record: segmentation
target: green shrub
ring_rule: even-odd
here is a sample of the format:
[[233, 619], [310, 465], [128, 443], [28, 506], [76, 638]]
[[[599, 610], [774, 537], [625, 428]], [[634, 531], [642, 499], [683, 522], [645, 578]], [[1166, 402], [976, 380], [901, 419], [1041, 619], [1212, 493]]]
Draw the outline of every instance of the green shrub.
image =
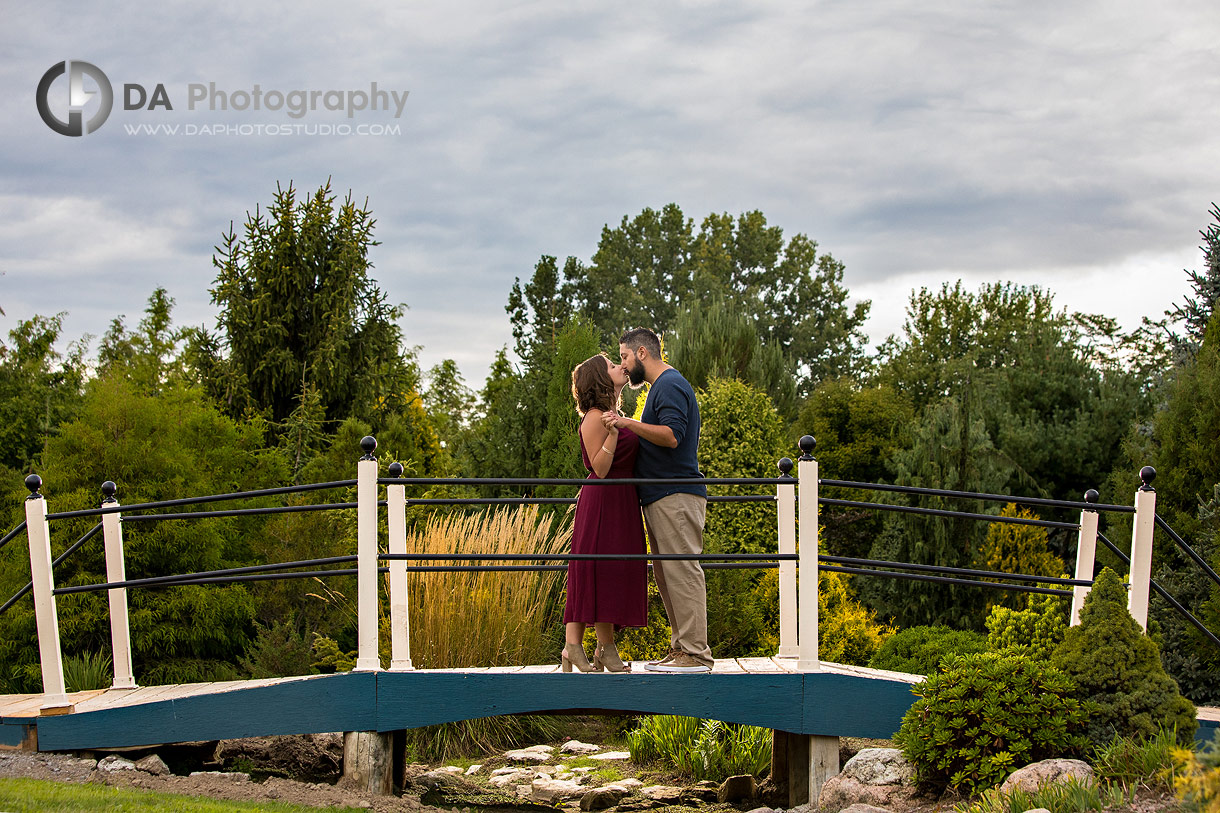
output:
[[955, 813], [1024, 813], [1031, 810], [1042, 809], [1055, 813], [1081, 813], [1085, 811], [1099, 811], [1123, 807], [1131, 803], [1133, 796], [1121, 787], [1080, 782], [1073, 777], [1064, 783], [1049, 783], [1032, 793], [1017, 789], [1001, 794], [998, 787], [985, 791], [979, 798], [967, 804], [959, 804], [954, 807]]
[[1072, 696], [1073, 684], [1065, 674], [1047, 664], [1021, 655], [990, 652], [946, 659], [939, 672], [911, 689], [919, 698], [906, 713], [895, 741], [915, 767], [917, 779], [923, 785], [941, 788], [947, 785], [970, 794], [1001, 782], [1012, 770], [1042, 759], [1080, 754], [1089, 742], [1084, 735], [1086, 715], [1081, 702]]
[[257, 679], [311, 674], [314, 670], [311, 664], [313, 654], [311, 645], [304, 636], [295, 630], [292, 625], [276, 621], [269, 627], [257, 624], [257, 633], [245, 656], [239, 659], [240, 666], [253, 678]]
[[1061, 597], [1041, 594], [1030, 594], [1028, 609], [1015, 610], [998, 604], [993, 607], [986, 621], [988, 632], [987, 643], [991, 650], [1009, 650], [1047, 661], [1062, 640], [1067, 627], [1067, 616], [1069, 608]]
[[1174, 752], [1177, 741], [1177, 732], [1171, 729], [1162, 729], [1152, 736], [1118, 736], [1094, 752], [1091, 760], [1097, 781], [1121, 785], [1127, 788], [1172, 784], [1175, 770]]
[[1197, 725], [1194, 705], [1179, 693], [1177, 685], [1164, 671], [1156, 643], [1145, 634], [1127, 610], [1125, 588], [1114, 570], [1105, 567], [1081, 607], [1081, 624], [1066, 631], [1064, 640], [1054, 652], [1052, 663], [1072, 677], [1076, 687], [1074, 696], [1091, 704], [1088, 733], [1094, 744], [1099, 747], [1118, 735], [1155, 735], [1159, 729], [1175, 728], [1180, 742], [1190, 743]]
[[111, 655], [104, 653], [83, 652], [79, 655], [64, 657], [63, 669], [66, 691], [73, 692], [107, 688], [111, 685], [113, 676]]
[[901, 630], [885, 640], [870, 660], [868, 666], [879, 669], [925, 675], [934, 674], [943, 659], [950, 655], [966, 655], [988, 651], [987, 641], [984, 636], [976, 632], [956, 630], [941, 626], [917, 626]]
[[894, 633], [893, 627], [879, 622], [874, 611], [857, 601], [850, 590], [845, 576], [832, 572], [819, 572], [818, 614], [819, 659], [842, 664], [865, 665], [887, 638]]
[[678, 771], [696, 780], [722, 780], [732, 775], [749, 774], [761, 776], [769, 771], [771, 758], [771, 733], [769, 729], [680, 716], [659, 715], [641, 718], [637, 728], [627, 734], [627, 738], [632, 760], [637, 763], [666, 762]]

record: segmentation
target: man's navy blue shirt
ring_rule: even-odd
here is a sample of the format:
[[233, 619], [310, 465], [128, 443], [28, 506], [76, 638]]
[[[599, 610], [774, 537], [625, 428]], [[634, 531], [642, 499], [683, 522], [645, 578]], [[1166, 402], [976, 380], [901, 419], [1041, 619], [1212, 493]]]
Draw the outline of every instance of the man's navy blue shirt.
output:
[[640, 422], [670, 427], [678, 444], [674, 449], [654, 444], [641, 437], [635, 468], [636, 476], [642, 478], [698, 478], [700, 482], [670, 485], [640, 485], [638, 489], [641, 504], [646, 505], [675, 493], [689, 493], [707, 497], [706, 488], [701, 481], [703, 476], [698, 467], [697, 454], [701, 423], [698, 405], [693, 388], [677, 370], [670, 368], [662, 373], [650, 387]]

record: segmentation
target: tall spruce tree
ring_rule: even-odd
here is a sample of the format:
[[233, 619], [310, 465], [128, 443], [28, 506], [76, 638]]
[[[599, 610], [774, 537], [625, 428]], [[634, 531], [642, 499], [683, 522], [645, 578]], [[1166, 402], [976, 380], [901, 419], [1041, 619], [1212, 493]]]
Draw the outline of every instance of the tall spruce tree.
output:
[[419, 382], [413, 359], [403, 352], [399, 325], [403, 307], [391, 305], [369, 274], [374, 222], [370, 209], [356, 205], [350, 194], [338, 206], [329, 181], [308, 198], [299, 202], [294, 186], [278, 187], [271, 204], [248, 215], [241, 236], [230, 227], [212, 261], [218, 271], [211, 300], [220, 307], [218, 343], [205, 334], [195, 337], [196, 353], [206, 357], [208, 347], [228, 353], [222, 358], [205, 359], [199, 366], [213, 370], [212, 390], [220, 392], [231, 414], [264, 410], [273, 422], [282, 422], [301, 404], [302, 382], [316, 389], [328, 422], [352, 416], [370, 420], [405, 406], [415, 395]]

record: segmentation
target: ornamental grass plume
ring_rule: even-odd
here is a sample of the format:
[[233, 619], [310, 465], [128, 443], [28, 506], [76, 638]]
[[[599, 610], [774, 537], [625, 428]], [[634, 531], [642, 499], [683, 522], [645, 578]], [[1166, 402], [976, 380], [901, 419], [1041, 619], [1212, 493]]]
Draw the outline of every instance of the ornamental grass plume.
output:
[[1195, 707], [1179, 691], [1178, 684], [1164, 671], [1157, 643], [1146, 635], [1128, 611], [1126, 590], [1118, 575], [1106, 567], [1097, 578], [1082, 607], [1079, 625], [1068, 629], [1052, 657], [1052, 663], [1073, 678], [1076, 685], [1075, 696], [1092, 704], [1087, 733], [1095, 746], [1102, 746], [1114, 737], [1135, 735], [1152, 736], [1160, 729], [1176, 729], [1179, 742], [1186, 744], [1192, 741], [1197, 724]]
[[[455, 668], [550, 663], [559, 651], [546, 630], [554, 625], [563, 571], [467, 571], [408, 573], [411, 657], [416, 668]], [[497, 554], [542, 554], [566, 552], [570, 548], [571, 512], [553, 517], [541, 513], [537, 505], [478, 513], [437, 515], [407, 538], [407, 550], [422, 553]], [[508, 564], [548, 564], [514, 562]]]

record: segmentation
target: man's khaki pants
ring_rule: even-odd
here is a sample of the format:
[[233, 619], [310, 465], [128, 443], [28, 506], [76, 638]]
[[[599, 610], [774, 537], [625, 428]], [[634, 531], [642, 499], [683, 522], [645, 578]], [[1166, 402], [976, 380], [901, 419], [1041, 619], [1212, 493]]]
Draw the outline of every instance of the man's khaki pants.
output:
[[[707, 638], [706, 589], [704, 573], [700, 562], [693, 560], [669, 560], [653, 562], [653, 572], [671, 627], [671, 645], [674, 650], [685, 652], [704, 665], [713, 666], [713, 660]], [[643, 513], [653, 553], [662, 554], [701, 554], [703, 547], [702, 537], [706, 514], [707, 498], [687, 493], [675, 493], [644, 506]]]

